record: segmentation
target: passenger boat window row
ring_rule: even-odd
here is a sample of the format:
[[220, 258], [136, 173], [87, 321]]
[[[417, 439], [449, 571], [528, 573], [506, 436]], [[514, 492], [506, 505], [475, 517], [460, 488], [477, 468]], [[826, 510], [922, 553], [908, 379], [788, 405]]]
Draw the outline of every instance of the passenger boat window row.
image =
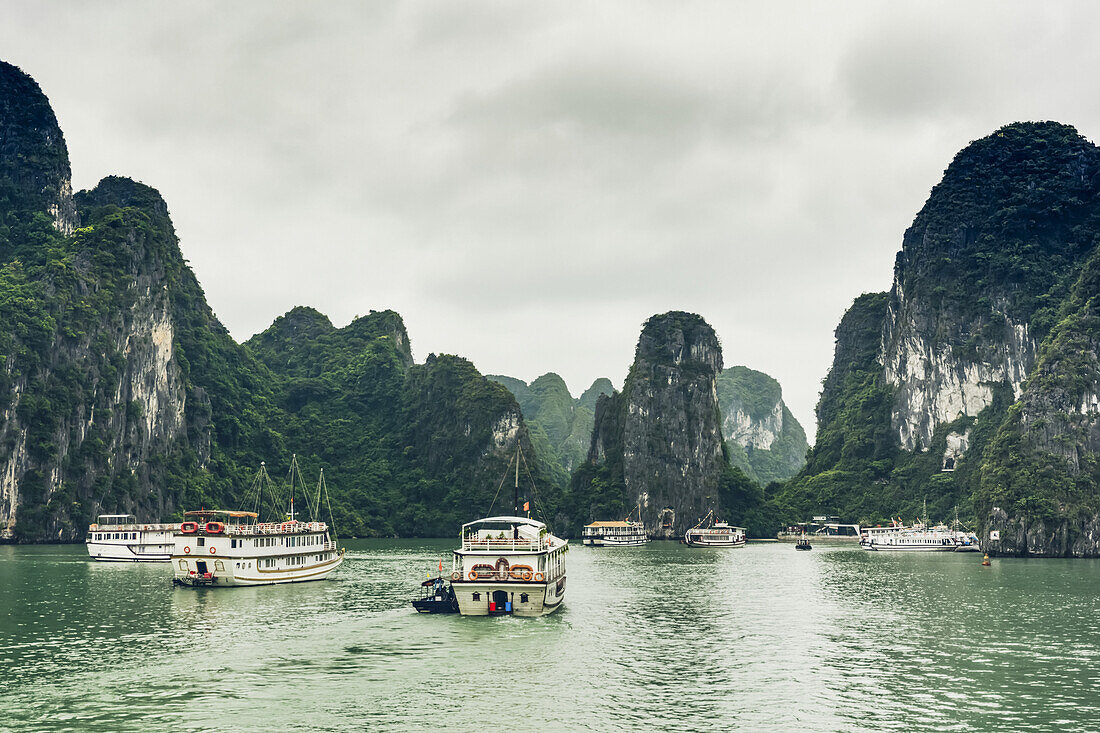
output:
[[138, 540], [138, 533], [134, 532], [117, 532], [109, 533], [94, 533], [89, 536], [92, 541], [122, 540]]

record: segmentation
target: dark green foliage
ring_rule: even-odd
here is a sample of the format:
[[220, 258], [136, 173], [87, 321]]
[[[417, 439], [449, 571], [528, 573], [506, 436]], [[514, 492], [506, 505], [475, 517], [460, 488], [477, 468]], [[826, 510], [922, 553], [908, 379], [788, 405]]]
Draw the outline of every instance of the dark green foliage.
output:
[[786, 406], [782, 404], [782, 391], [778, 382], [766, 374], [739, 365], [723, 370], [718, 377], [718, 397], [724, 427], [729, 416], [737, 412], [746, 414], [756, 424], [770, 424], [777, 406], [781, 406], [781, 426], [778, 434], [767, 449], [741, 444], [730, 434], [724, 434], [731, 463], [760, 485], [791, 478], [804, 464], [808, 446], [804, 430]]

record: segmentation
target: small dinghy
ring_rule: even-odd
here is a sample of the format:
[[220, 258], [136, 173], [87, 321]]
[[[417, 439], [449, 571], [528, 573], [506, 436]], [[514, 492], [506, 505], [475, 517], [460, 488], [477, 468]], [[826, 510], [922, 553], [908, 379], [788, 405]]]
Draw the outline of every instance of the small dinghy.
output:
[[429, 578], [421, 583], [421, 597], [412, 601], [412, 605], [420, 613], [457, 613], [459, 609], [456, 597], [450, 584], [440, 575], [434, 578]]

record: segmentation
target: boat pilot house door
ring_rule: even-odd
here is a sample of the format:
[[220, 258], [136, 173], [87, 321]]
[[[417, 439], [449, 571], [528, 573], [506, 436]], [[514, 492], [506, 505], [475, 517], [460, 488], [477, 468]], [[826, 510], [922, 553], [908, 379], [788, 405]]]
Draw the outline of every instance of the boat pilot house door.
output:
[[489, 610], [490, 614], [503, 614], [512, 612], [512, 604], [508, 597], [508, 592], [503, 590], [497, 590], [490, 593]]
[[208, 572], [207, 565], [206, 561], [197, 561], [196, 563], [197, 571], [199, 575], [203, 575]]

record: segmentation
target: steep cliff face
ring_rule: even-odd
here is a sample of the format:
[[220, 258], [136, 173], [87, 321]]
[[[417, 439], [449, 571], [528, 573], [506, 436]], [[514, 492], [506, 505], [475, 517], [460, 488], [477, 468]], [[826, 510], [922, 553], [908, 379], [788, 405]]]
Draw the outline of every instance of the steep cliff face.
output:
[[[1004, 537], [1000, 551], [1051, 554], [1082, 552], [1079, 531], [1093, 520], [1091, 489], [1077, 477], [1079, 457], [1091, 454], [1088, 379], [1068, 374], [1089, 374], [1090, 334], [1087, 317], [1076, 318], [1077, 328], [1068, 330], [1066, 315], [1083, 313], [1087, 301], [1084, 265], [1100, 240], [1100, 150], [1064, 124], [1015, 123], [967, 146], [958, 154], [905, 235], [889, 296], [862, 296], [838, 328], [837, 355], [818, 406], [818, 437], [805, 469], [785, 488], [781, 499], [802, 512], [825, 509], [872, 522], [919, 507], [926, 498], [933, 518], [949, 517], [955, 507]], [[1072, 358], [1055, 359], [1055, 343], [1074, 344]], [[1074, 383], [1072, 390], [1056, 386], [1055, 372]]]
[[804, 431], [782, 400], [782, 389], [778, 382], [766, 374], [739, 365], [723, 370], [717, 379], [717, 389], [722, 421], [722, 432], [725, 437], [731, 462], [760, 484], [786, 480], [798, 472], [804, 464], [808, 447]]
[[[6, 385], [9, 398], [0, 431], [0, 464], [4, 473], [0, 490], [1, 522], [22, 539], [73, 539], [83, 534], [83, 525], [99, 511], [130, 511], [149, 519], [175, 511], [183, 476], [199, 470], [211, 458], [210, 405], [208, 390], [194, 381], [176, 318], [180, 300], [192, 303], [197, 288], [181, 257], [164, 203], [154, 190], [126, 179], [109, 178], [77, 198], [88, 225], [44, 251], [25, 255], [9, 264], [9, 271], [31, 272], [43, 312], [35, 320], [18, 313], [5, 313], [15, 335], [9, 342]], [[29, 328], [41, 329], [40, 338], [22, 339]], [[176, 483], [151, 492], [148, 487]]]
[[[881, 360], [888, 382], [897, 388], [891, 418], [901, 446], [907, 450], [928, 449], [936, 427], [962, 416], [975, 416], [992, 403], [994, 384], [1008, 384], [1017, 398], [1035, 362], [1039, 342], [1052, 324], [1051, 302], [1063, 299], [1074, 274], [1092, 244], [1080, 226], [1088, 219], [1100, 184], [1100, 151], [1070, 127], [1054, 123], [1016, 123], [966, 147], [956, 157], [903, 239], [883, 332]], [[1039, 324], [1031, 323], [1039, 310]]]
[[[622, 392], [598, 399], [588, 462], [573, 475], [573, 492], [576, 509], [585, 515], [584, 521], [625, 515], [640, 502], [642, 519], [651, 537], [679, 537], [712, 509], [727, 519], [740, 519], [755, 488], [740, 471], [731, 467], [723, 443], [716, 381], [722, 368], [721, 349], [714, 331], [700, 316], [682, 312], [671, 312], [650, 318], [642, 329], [633, 364]], [[600, 517], [596, 512], [611, 512]]]
[[72, 192], [70, 166], [65, 141], [51, 106], [35, 81], [13, 65], [0, 61], [0, 200], [8, 211], [41, 212], [48, 214], [58, 231], [70, 235], [79, 222]]
[[1000, 554], [1043, 556], [1100, 556], [1100, 430], [1100, 248], [1085, 265], [1063, 310], [1064, 315], [1043, 345], [1037, 366], [1027, 381], [1022, 397], [1010, 410], [986, 456], [981, 485], [975, 503], [984, 528], [985, 547]]

